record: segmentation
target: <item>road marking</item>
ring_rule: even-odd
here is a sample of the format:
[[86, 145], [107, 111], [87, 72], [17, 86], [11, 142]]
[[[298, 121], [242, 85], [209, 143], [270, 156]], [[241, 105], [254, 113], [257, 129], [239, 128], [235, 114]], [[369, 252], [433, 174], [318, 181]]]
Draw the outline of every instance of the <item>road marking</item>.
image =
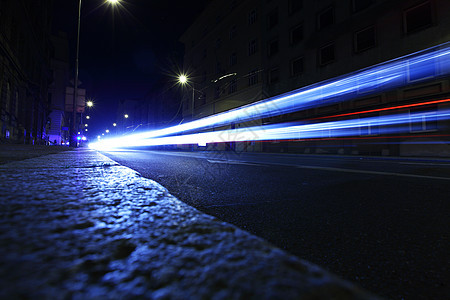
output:
[[257, 163], [252, 163], [240, 161], [228, 160], [215, 160], [205, 159], [210, 163], [216, 164], [214, 163], [223, 164], [230, 164], [241, 165], [258, 166], [266, 166], [268, 165]]
[[399, 162], [399, 164], [412, 165], [421, 165], [438, 166], [443, 166], [450, 167], [450, 164], [446, 163], [426, 163], [410, 162]]
[[429, 176], [424, 175], [406, 174], [401, 173], [385, 172], [378, 171], [360, 170], [353, 169], [335, 168], [331, 167], [309, 166], [305, 166], [299, 165], [301, 166], [294, 166], [298, 168], [309, 169], [311, 169], [329, 171], [345, 172], [350, 173], [368, 174], [377, 175], [387, 175], [389, 176], [408, 177], [412, 178], [429, 179], [450, 180], [450, 178], [445, 177]]

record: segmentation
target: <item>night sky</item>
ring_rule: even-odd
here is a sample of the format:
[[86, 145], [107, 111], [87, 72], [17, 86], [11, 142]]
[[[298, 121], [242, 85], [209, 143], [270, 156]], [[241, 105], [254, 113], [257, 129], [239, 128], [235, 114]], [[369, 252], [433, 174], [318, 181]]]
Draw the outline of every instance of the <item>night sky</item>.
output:
[[[82, 0], [79, 66], [79, 79], [82, 83], [81, 88], [87, 88], [87, 97], [95, 100], [95, 109], [90, 113], [92, 117], [89, 123], [90, 135], [97, 134], [116, 121], [116, 114], [117, 104], [120, 99], [141, 99], [159, 78], [164, 77], [171, 81], [170, 73], [175, 72], [182, 67], [183, 46], [178, 40], [203, 9], [209, 0], [182, 1], [178, 0], [167, 1], [161, 0], [154, 1], [146, 0], [122, 0], [120, 5], [114, 9], [103, 0]], [[53, 19], [53, 32], [60, 30], [67, 32], [70, 44], [71, 69], [75, 64], [78, 0], [56, 0]]]

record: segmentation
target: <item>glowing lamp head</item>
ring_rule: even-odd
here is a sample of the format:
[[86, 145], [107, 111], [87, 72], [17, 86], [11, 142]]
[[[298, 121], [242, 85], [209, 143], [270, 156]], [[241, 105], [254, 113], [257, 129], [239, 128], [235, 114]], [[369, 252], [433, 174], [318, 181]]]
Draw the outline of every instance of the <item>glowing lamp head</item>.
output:
[[187, 76], [183, 74], [181, 75], [180, 75], [178, 79], [181, 84], [183, 84], [187, 83]]
[[126, 114], [125, 113], [124, 118], [128, 118], [129, 116], [130, 115]]
[[119, 0], [107, 0], [107, 2], [113, 5], [115, 5], [119, 3]]
[[92, 107], [93, 106], [93, 102], [91, 101], [87, 101], [86, 104], [88, 107]]

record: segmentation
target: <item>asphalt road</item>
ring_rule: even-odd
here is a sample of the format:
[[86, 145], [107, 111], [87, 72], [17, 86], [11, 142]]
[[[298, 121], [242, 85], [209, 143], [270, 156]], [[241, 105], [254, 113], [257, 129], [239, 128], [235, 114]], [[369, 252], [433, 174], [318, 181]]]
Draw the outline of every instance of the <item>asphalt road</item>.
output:
[[103, 153], [109, 157], [160, 183], [181, 200], [207, 213], [245, 229], [298, 256], [328, 269], [341, 277], [352, 281], [379, 295], [394, 299], [448, 299], [450, 295], [449, 277], [450, 279], [450, 160], [407, 159], [275, 154], [260, 154], [225, 152], [182, 152], [131, 150], [117, 150]]

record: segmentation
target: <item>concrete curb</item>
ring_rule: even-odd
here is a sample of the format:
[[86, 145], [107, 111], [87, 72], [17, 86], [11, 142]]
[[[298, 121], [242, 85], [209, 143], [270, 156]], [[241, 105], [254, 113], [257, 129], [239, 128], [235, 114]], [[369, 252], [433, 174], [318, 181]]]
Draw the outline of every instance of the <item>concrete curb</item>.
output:
[[131, 169], [121, 166], [98, 152], [86, 148], [0, 165], [0, 293], [0, 298], [26, 298], [125, 299], [132, 298], [167, 299], [376, 299], [376, 297], [304, 260], [299, 259], [236, 227], [204, 214], [173, 197], [165, 188], [153, 181], [142, 177]]

